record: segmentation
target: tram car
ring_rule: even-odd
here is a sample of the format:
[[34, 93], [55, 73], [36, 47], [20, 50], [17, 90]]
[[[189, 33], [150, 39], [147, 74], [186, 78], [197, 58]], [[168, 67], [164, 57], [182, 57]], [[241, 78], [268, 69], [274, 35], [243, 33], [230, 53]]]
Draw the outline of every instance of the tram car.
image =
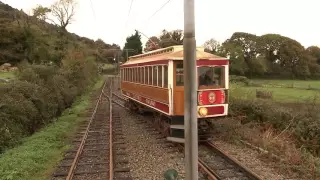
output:
[[[154, 112], [153, 122], [166, 137], [170, 141], [180, 143], [184, 143], [184, 92], [183, 45], [180, 46], [173, 46], [152, 51], [142, 54], [129, 57], [128, 61], [124, 63], [120, 66], [121, 85], [120, 86], [122, 95], [127, 98], [126, 106], [133, 111], [140, 113], [149, 112]], [[203, 47], [197, 47], [196, 51], [197, 79], [198, 88], [197, 93], [198, 127], [198, 133], [199, 141], [206, 141], [210, 139], [210, 119], [221, 116], [226, 116], [228, 112], [229, 67], [229, 62], [227, 58], [221, 57], [205, 52]]]

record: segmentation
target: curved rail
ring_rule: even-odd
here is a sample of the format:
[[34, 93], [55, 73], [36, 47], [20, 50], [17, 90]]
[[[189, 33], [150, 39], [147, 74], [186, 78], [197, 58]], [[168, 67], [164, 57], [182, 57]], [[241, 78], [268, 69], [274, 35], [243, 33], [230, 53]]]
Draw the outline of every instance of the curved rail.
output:
[[66, 180], [70, 180], [72, 179], [74, 175], [74, 171], [76, 167], [76, 165], [79, 159], [79, 157], [82, 152], [84, 145], [85, 141], [87, 138], [90, 126], [95, 116], [100, 102], [102, 97], [103, 91], [106, 85], [106, 81], [105, 81], [102, 88], [99, 98], [95, 106], [94, 111], [92, 114], [88, 124], [84, 135], [82, 139], [79, 147], [76, 153], [75, 158], [74, 158], [71, 166], [68, 172], [68, 174], [66, 178]]
[[[232, 165], [243, 174], [244, 177], [254, 180], [261, 180], [262, 178], [260, 177], [255, 173], [243, 165], [238, 161], [235, 159], [231, 157], [218, 147], [212, 143], [210, 142], [204, 142], [206, 143], [202, 143], [206, 146], [217, 155], [221, 157], [231, 165]], [[215, 176], [215, 178], [219, 180], [223, 178], [217, 173], [207, 164], [202, 160], [199, 157], [199, 163], [203, 164], [200, 166], [203, 166], [209, 169], [210, 169], [211, 174]], [[228, 169], [227, 167], [226, 169]], [[236, 174], [235, 176], [237, 176]]]

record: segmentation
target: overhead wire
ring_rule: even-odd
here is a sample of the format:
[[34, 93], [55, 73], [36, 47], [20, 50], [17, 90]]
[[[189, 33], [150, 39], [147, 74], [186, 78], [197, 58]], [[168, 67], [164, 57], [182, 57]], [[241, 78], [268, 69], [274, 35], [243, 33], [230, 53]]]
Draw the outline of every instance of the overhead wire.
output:
[[166, 2], [156, 11], [148, 18], [147, 22], [156, 14], [164, 8], [171, 0], [169, 0]]
[[[169, 4], [171, 0], [166, 1], [159, 9], [158, 9], [147, 19], [147, 23], [159, 12], [168, 4]], [[124, 33], [126, 30], [129, 19], [130, 13], [132, 8], [133, 0], [131, 0], [130, 9], [129, 7], [128, 17], [125, 25], [125, 29]], [[141, 33], [143, 32], [136, 30]], [[147, 36], [143, 34], [145, 36], [148, 38]], [[154, 43], [153, 41], [152, 43]]]
[[94, 19], [96, 20], [96, 17], [93, 5], [92, 0], [90, 0], [91, 7]]

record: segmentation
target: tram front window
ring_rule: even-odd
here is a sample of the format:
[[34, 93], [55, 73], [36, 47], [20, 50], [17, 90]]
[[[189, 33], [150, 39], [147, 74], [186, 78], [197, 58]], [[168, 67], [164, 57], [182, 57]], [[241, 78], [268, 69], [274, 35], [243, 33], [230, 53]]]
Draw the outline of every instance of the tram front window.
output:
[[198, 73], [199, 77], [198, 82], [199, 89], [205, 89], [220, 88], [224, 88], [224, 66], [217, 66], [213, 67], [205, 66], [201, 66], [203, 67], [198, 67]]

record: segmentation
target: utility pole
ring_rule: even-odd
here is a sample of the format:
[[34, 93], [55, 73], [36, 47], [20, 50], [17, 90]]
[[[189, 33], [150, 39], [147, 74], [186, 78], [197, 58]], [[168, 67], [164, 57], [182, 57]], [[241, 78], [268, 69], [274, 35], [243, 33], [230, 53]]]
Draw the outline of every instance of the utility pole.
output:
[[184, 68], [184, 118], [185, 140], [185, 164], [186, 180], [194, 180], [198, 179], [198, 136], [197, 131], [198, 127], [197, 122], [197, 93], [196, 76], [197, 72], [196, 63], [196, 51], [195, 28], [195, 19], [194, 4], [194, 0], [184, 0], [184, 40], [183, 44], [184, 58], [183, 64]]

